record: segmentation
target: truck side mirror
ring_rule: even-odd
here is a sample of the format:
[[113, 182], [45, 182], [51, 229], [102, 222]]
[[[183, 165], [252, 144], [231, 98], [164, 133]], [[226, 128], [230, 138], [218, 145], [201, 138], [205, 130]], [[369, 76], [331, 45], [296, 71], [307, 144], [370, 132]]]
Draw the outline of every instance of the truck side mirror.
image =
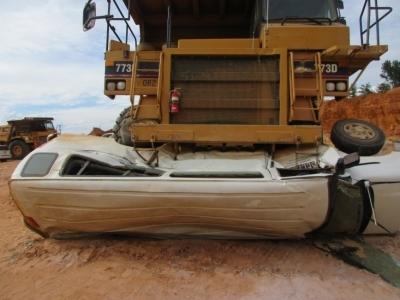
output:
[[96, 12], [96, 6], [95, 2], [91, 3], [91, 0], [89, 0], [85, 5], [84, 9], [83, 10], [83, 31], [87, 31], [91, 29], [95, 26]]
[[339, 0], [337, 1], [338, 9], [344, 9], [344, 4], [342, 0]]

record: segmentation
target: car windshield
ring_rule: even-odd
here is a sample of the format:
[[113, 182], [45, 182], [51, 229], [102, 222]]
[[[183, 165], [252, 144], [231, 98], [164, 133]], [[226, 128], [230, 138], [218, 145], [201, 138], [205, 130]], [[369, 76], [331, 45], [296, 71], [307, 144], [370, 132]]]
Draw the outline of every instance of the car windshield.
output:
[[336, 20], [338, 18], [338, 14], [336, 6], [336, 0], [263, 0], [263, 19], [266, 20], [282, 19], [291, 18], [328, 18], [332, 20]]

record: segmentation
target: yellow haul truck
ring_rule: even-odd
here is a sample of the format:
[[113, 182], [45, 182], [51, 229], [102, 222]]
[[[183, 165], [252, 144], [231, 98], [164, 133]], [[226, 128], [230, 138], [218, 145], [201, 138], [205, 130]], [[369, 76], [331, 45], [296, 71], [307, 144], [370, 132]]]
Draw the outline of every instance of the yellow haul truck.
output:
[[[378, 60], [389, 48], [385, 45], [379, 45], [379, 23], [392, 9], [388, 7], [377, 7], [377, 1], [366, 0], [360, 15], [361, 45], [351, 45], [349, 28], [340, 13], [344, 1], [332, 0], [169, 0], [162, 1], [134, 0], [123, 0], [128, 12], [125, 17], [116, 1], [108, 1], [108, 15], [97, 16], [95, 3], [89, 0], [83, 8], [83, 31], [91, 29], [97, 19], [107, 19], [107, 38], [105, 60], [104, 94], [112, 99], [120, 95], [129, 95], [131, 104], [117, 119], [113, 134], [119, 143], [136, 147], [157, 145], [171, 143], [177, 156], [183, 144], [210, 149], [242, 149], [268, 146], [272, 154], [276, 146], [284, 144], [298, 145], [311, 144], [318, 146], [322, 141], [319, 110], [322, 103], [327, 97], [339, 100], [348, 96], [351, 86], [348, 78], [356, 72], [360, 75], [371, 61]], [[379, 151], [385, 141], [372, 124], [351, 121], [342, 123], [344, 129], [332, 134], [335, 146], [349, 153], [348, 145], [356, 138], [360, 155], [370, 155]], [[140, 27], [140, 41], [136, 39], [128, 22], [132, 19]], [[114, 22], [122, 22], [126, 27], [124, 40], [118, 34]], [[370, 34], [373, 28], [376, 41], [376, 45], [370, 45]], [[110, 14], [114, 4], [121, 15], [117, 17]], [[118, 40], [110, 40], [110, 29]], [[133, 35], [133, 41], [130, 45], [127, 38]]]
[[36, 117], [27, 117], [17, 120], [12, 120], [8, 121], [8, 125], [0, 126], [0, 144], [9, 146], [10, 151], [13, 159], [22, 159], [31, 151], [43, 144], [46, 143], [49, 135], [57, 134], [52, 122], [53, 118], [42, 117], [44, 118]]

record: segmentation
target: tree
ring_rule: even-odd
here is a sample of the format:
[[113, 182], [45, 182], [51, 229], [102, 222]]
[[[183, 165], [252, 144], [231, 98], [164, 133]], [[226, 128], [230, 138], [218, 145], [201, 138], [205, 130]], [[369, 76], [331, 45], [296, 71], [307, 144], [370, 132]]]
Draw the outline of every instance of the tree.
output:
[[383, 82], [381, 83], [377, 86], [377, 92], [380, 93], [385, 93], [391, 89], [390, 83], [389, 85], [387, 82]]
[[362, 95], [366, 95], [374, 93], [374, 91], [373, 91], [370, 83], [368, 81], [368, 83], [361, 85], [359, 89], [359, 93]]
[[386, 80], [387, 83], [390, 84], [391, 88], [399, 87], [400, 85], [400, 63], [397, 59], [392, 62], [388, 60], [387, 60], [382, 64], [380, 77]]
[[352, 98], [357, 96], [357, 91], [358, 89], [356, 85], [349, 91], [349, 97]]

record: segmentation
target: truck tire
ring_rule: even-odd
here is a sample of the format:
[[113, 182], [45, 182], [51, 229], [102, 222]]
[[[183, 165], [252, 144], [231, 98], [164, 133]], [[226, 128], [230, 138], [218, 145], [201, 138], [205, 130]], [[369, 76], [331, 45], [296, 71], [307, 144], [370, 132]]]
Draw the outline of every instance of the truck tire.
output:
[[30, 148], [24, 141], [20, 140], [15, 140], [10, 143], [9, 148], [13, 159], [17, 159], [20, 160], [24, 158], [29, 153], [31, 149]]
[[[131, 107], [126, 107], [120, 114], [116, 119], [116, 123], [113, 128], [113, 135], [116, 142], [123, 145], [129, 146], [133, 146], [133, 142], [131, 140], [131, 135], [130, 126], [133, 124], [159, 124], [158, 120], [152, 119], [132, 119], [130, 112]], [[147, 147], [147, 144], [141, 144], [137, 147]], [[137, 106], [134, 106], [135, 111]]]
[[133, 146], [133, 144], [130, 140], [130, 135], [129, 133], [129, 138], [127, 138], [126, 134], [127, 133], [120, 129], [133, 123], [134, 120], [131, 118], [131, 114], [130, 113], [131, 107], [127, 107], [120, 113], [116, 120], [116, 122], [113, 128], [113, 135], [116, 142], [120, 144], [129, 146]]
[[335, 147], [344, 152], [349, 153], [358, 152], [362, 156], [370, 156], [378, 153], [382, 148], [386, 139], [385, 133], [377, 126], [366, 121], [354, 119], [344, 119], [336, 122], [333, 127], [331, 133], [331, 140], [335, 146]]

